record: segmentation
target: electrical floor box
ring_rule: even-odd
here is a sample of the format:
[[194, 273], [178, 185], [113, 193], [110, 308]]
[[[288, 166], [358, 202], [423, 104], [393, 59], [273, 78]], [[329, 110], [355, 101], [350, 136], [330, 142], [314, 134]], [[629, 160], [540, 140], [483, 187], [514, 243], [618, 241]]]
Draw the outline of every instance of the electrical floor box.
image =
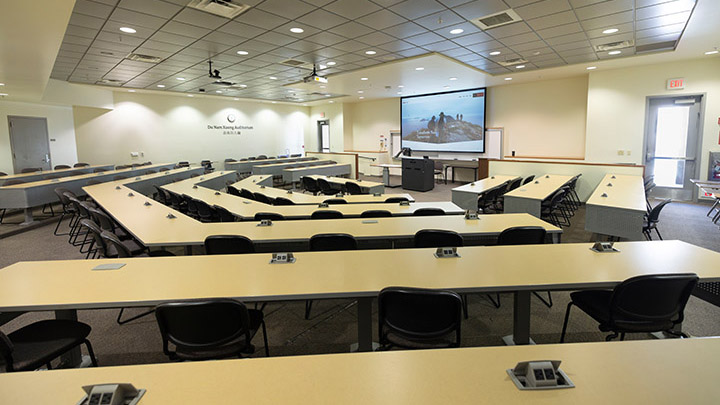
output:
[[428, 191], [434, 189], [434, 160], [423, 158], [402, 158], [402, 188], [405, 189], [417, 191]]

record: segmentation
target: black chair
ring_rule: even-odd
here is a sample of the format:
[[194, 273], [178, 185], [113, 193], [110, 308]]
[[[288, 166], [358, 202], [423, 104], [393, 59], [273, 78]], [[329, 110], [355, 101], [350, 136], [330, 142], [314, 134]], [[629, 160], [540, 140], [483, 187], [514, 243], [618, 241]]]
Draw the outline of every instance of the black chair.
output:
[[56, 236], [62, 236], [69, 235], [69, 231], [66, 233], [58, 233], [61, 224], [65, 217], [70, 216], [69, 229], [72, 229], [75, 221], [77, 217], [75, 209], [68, 198], [63, 194], [67, 192], [72, 194], [71, 190], [61, 187], [53, 189], [58, 198], [62, 206], [62, 212], [55, 229], [53, 233]]
[[[357, 241], [352, 235], [341, 233], [330, 233], [328, 234], [319, 234], [311, 236], [309, 246], [311, 251], [332, 251], [353, 250], [357, 250]], [[306, 300], [305, 305], [305, 320], [309, 319], [312, 307], [313, 300]]]
[[368, 210], [361, 213], [360, 217], [365, 218], [374, 218], [387, 217], [391, 217], [393, 216], [391, 212], [386, 210]]
[[353, 182], [346, 182], [345, 184], [345, 188], [348, 194], [355, 195], [365, 194], [357, 183]]
[[333, 210], [317, 210], [319, 211], [314, 211], [311, 215], [311, 219], [342, 219], [344, 216], [341, 212]]
[[316, 180], [312, 178], [307, 176], [303, 176], [301, 179], [302, 186], [304, 190], [313, 194], [313, 195], [317, 195], [321, 190]]
[[295, 205], [295, 204], [292, 200], [282, 197], [276, 197], [273, 202], [275, 204], [273, 205], [282, 206]]
[[663, 239], [657, 227], [659, 221], [659, 217], [660, 213], [664, 207], [668, 204], [672, 202], [671, 199], [666, 199], [658, 204], [651, 210], [646, 218], [643, 223], [643, 227], [642, 231], [645, 236], [647, 240], [652, 240], [651, 235], [651, 231], [655, 230], [660, 240], [664, 240]]
[[456, 232], [447, 230], [432, 230], [428, 229], [418, 231], [414, 236], [414, 245], [416, 248], [441, 247], [463, 247], [463, 239], [461, 235]]
[[176, 165], [177, 168], [190, 167], [189, 162], [185, 161], [181, 161]]
[[102, 230], [107, 231], [116, 235], [121, 240], [127, 240], [132, 239], [132, 236], [121, 227], [117, 225], [113, 219], [108, 215], [100, 210], [92, 207], [87, 207], [88, 210], [91, 216], [95, 223], [99, 225]]
[[268, 219], [272, 221], [276, 221], [285, 220], [285, 218], [282, 214], [267, 212], [259, 212], [254, 215], [254, 220], [256, 221], [260, 221]]
[[439, 208], [422, 208], [415, 210], [413, 213], [414, 216], [436, 216], [445, 215], [445, 211]]
[[225, 208], [217, 205], [215, 205], [212, 207], [217, 215], [217, 219], [221, 222], [236, 222], [240, 219], [239, 218], [235, 216], [235, 215]]
[[30, 168], [25, 168], [21, 170], [21, 173], [26, 173], [41, 172], [42, 170], [42, 168], [38, 167], [28, 167]]
[[690, 273], [683, 274], [658, 274], [637, 276], [624, 281], [611, 290], [588, 290], [570, 293], [571, 301], [567, 307], [560, 342], [564, 342], [571, 307], [575, 305], [598, 322], [600, 331], [613, 333], [606, 337], [606, 341], [612, 340], [620, 334], [620, 340], [624, 340], [625, 333], [652, 332], [667, 332], [671, 334], [685, 336], [684, 334], [671, 331], [675, 326], [682, 323], [684, 316], [684, 309], [693, 290], [698, 281], [698, 275]]
[[461, 297], [455, 292], [450, 291], [400, 287], [386, 287], [378, 294], [378, 323], [380, 350], [386, 350], [394, 346], [412, 349], [433, 349], [447, 347], [459, 347], [461, 342], [461, 316], [463, 304]]
[[536, 175], [531, 175], [529, 176], [523, 180], [522, 185], [528, 184], [529, 183], [534, 180], [535, 176]]
[[390, 197], [385, 200], [385, 203], [394, 203], [407, 202], [409, 201], [408, 198], [404, 197]]
[[185, 203], [186, 211], [185, 213], [191, 217], [199, 220], [199, 216], [198, 209], [196, 202], [193, 198], [186, 194], [182, 194], [181, 197], [182, 199]]
[[520, 187], [522, 182], [522, 178], [518, 178], [510, 182], [509, 182], [502, 192], [498, 196], [495, 201], [495, 210], [498, 212], [504, 212], [504, 194], [512, 191]]
[[79, 162], [73, 165], [74, 168], [79, 168], [91, 166], [87, 163]]
[[240, 191], [240, 196], [247, 199], [254, 200], [255, 200], [255, 196], [254, 193], [246, 189], [242, 188]]
[[[213, 299], [204, 301], [160, 304], [154, 310], [163, 341], [163, 352], [172, 360], [205, 360], [238, 357], [242, 358], [243, 354], [252, 354], [256, 350], [251, 341], [262, 326], [266, 356], [269, 356], [269, 351], [266, 328], [262, 311], [247, 308], [243, 303], [229, 299]], [[170, 344], [174, 345], [174, 350], [170, 350]]]
[[328, 199], [323, 201], [323, 203], [326, 203], [330, 205], [335, 204], [347, 204], [349, 203], [345, 200], [341, 198], [334, 198], [332, 199]]
[[201, 200], [193, 199], [194, 202], [197, 208], [198, 216], [201, 222], [209, 223], [210, 222], [216, 222], [218, 217], [216, 212], [213, 207]]
[[265, 155], [258, 155], [256, 159], [258, 160], [262, 160], [267, 159], [267, 156]]
[[52, 169], [57, 170], [65, 169], [69, 169], [72, 167], [68, 165], [57, 165]]
[[159, 168], [158, 171], [161, 172], [165, 172], [170, 170], [170, 169], [166, 167], [161, 167], [163, 168]]
[[438, 181], [437, 177], [438, 175], [442, 176], [442, 180], [447, 184], [447, 180], [445, 176], [445, 171], [444, 173], [445, 166], [443, 162], [436, 160], [434, 162], [434, 168], [433, 172], [436, 179], [436, 181]]
[[115, 167], [115, 170], [122, 170], [129, 169], [133, 167], [132, 165], [119, 165]]
[[255, 253], [255, 248], [254, 243], [249, 239], [243, 236], [237, 235], [213, 235], [207, 237], [204, 242], [205, 250], [206, 254], [210, 255], [229, 254], [236, 254]]
[[228, 185], [227, 188], [227, 193], [231, 195], [242, 197], [239, 190], [235, 187], [231, 185]]
[[236, 160], [232, 158], [226, 158], [224, 161], [224, 162], [229, 163], [236, 162]]
[[503, 191], [503, 187], [497, 187], [487, 191], [482, 194], [478, 197], [478, 210], [485, 214], [499, 213], [498, 200], [500, 195]]
[[109, 169], [103, 168], [98, 167], [98, 168], [93, 169], [93, 173], [99, 173], [109, 171]]
[[7, 176], [7, 173], [3, 172], [0, 172], [0, 177]]
[[113, 177], [113, 181], [123, 180], [129, 178], [126, 176], [121, 175], [117, 175]]
[[71, 320], [56, 319], [38, 321], [7, 334], [0, 332], [0, 355], [4, 360], [6, 372], [27, 371], [33, 371], [46, 364], [48, 370], [52, 369], [51, 361], [81, 344], [85, 344], [94, 367], [98, 366], [97, 361], [91, 343], [87, 338], [91, 331], [91, 327], [84, 323]]
[[[503, 230], [498, 237], [497, 245], [521, 245], [544, 244], [546, 239], [546, 231], [544, 228], [535, 226], [525, 226], [523, 227], [513, 227]], [[533, 294], [543, 302], [549, 309], [553, 305], [551, 293], [548, 290], [548, 299], [547, 301], [536, 292], [533, 290]], [[496, 296], [497, 301], [494, 300], [491, 295], [487, 295], [487, 296], [497, 309], [501, 306], [499, 292]]]
[[327, 195], [334, 195], [338, 193], [339, 191], [332, 188], [327, 180], [326, 180], [322, 178], [317, 178], [317, 183], [319, 187], [322, 194]]
[[273, 205], [273, 202], [271, 198], [263, 194], [256, 192], [254, 194], [253, 192], [254, 198], [252, 198], [256, 201], [266, 204], [271, 205]]

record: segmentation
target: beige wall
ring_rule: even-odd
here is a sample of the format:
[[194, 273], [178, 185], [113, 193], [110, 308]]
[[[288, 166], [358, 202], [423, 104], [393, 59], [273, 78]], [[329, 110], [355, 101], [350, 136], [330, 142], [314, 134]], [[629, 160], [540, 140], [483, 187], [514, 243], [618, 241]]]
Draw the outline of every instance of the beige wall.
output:
[[[344, 125], [345, 121], [343, 113], [344, 108], [342, 103], [329, 103], [324, 105], [313, 107], [310, 110], [310, 131], [307, 137], [306, 151], [319, 151], [319, 137], [317, 127], [317, 122], [323, 120], [329, 120], [330, 136], [330, 150], [333, 152], [341, 152], [345, 150], [344, 133]], [[324, 117], [320, 115], [324, 113]]]
[[487, 126], [504, 128], [504, 153], [509, 156], [514, 149], [518, 157], [571, 158], [583, 159], [585, 152], [586, 109], [588, 90], [587, 75], [569, 78], [490, 87], [488, 91]]
[[[195, 162], [206, 159], [220, 162], [229, 157], [237, 158], [261, 154], [272, 155], [291, 153], [301, 153], [310, 133], [308, 107], [207, 98], [194, 98], [165, 95], [135, 94], [117, 92], [113, 95], [115, 108], [111, 111], [84, 107], [73, 107], [79, 157], [91, 163], [120, 163], [140, 161], [169, 162], [184, 160]], [[254, 126], [252, 130], [241, 129], [239, 134], [223, 134], [224, 130], [208, 129], [208, 125], [231, 126], [237, 125]], [[137, 158], [131, 158], [130, 152], [144, 152]], [[235, 122], [230, 123], [227, 118], [231, 114], [235, 116]]]
[[380, 135], [385, 135], [389, 140], [391, 131], [400, 129], [400, 98], [385, 99], [355, 103], [347, 103], [345, 109], [348, 110], [352, 118], [352, 137], [353, 141], [352, 146], [346, 145], [346, 150], [373, 151], [378, 151], [380, 148]]
[[71, 165], [78, 162], [74, 130], [72, 108], [67, 107], [18, 102], [0, 101], [0, 171], [7, 173], [13, 173], [12, 153], [10, 143], [8, 116], [45, 117], [47, 120], [51, 160], [52, 165], [66, 164]]

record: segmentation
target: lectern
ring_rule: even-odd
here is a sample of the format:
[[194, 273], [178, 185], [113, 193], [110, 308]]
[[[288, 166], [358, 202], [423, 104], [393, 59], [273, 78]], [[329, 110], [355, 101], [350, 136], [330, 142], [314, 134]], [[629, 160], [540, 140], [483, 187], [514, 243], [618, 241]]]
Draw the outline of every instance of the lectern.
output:
[[426, 158], [417, 158], [407, 157], [402, 159], [402, 188], [405, 189], [417, 191], [428, 191], [434, 189], [434, 161]]

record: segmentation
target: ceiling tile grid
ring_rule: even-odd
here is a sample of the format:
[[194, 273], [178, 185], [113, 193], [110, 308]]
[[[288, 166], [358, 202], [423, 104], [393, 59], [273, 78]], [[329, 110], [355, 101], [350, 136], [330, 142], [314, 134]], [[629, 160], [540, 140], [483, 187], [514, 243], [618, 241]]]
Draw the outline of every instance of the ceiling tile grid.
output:
[[[301, 81], [315, 64], [321, 75], [334, 75], [406, 58], [436, 52], [493, 75], [508, 74], [519, 70], [538, 69], [634, 55], [652, 48], [656, 43], [667, 42], [662, 50], [671, 50], [680, 38], [697, 0], [287, 0], [245, 0], [252, 7], [232, 20], [187, 7], [188, 0], [77, 0], [50, 77], [75, 82], [182, 92], [204, 92], [231, 96], [302, 102], [327, 98], [325, 93], [309, 94], [299, 90], [289, 97], [286, 86]], [[470, 20], [511, 9], [523, 20], [483, 31]], [[131, 52], [160, 58], [160, 64], [125, 59]], [[208, 76], [209, 59], [227, 84]], [[623, 42], [613, 54], [596, 48], [609, 43]], [[120, 32], [121, 27], [131, 27], [135, 33]], [[618, 29], [614, 34], [603, 33], [610, 28]], [[301, 28], [303, 32], [292, 32], [290, 28]]]

